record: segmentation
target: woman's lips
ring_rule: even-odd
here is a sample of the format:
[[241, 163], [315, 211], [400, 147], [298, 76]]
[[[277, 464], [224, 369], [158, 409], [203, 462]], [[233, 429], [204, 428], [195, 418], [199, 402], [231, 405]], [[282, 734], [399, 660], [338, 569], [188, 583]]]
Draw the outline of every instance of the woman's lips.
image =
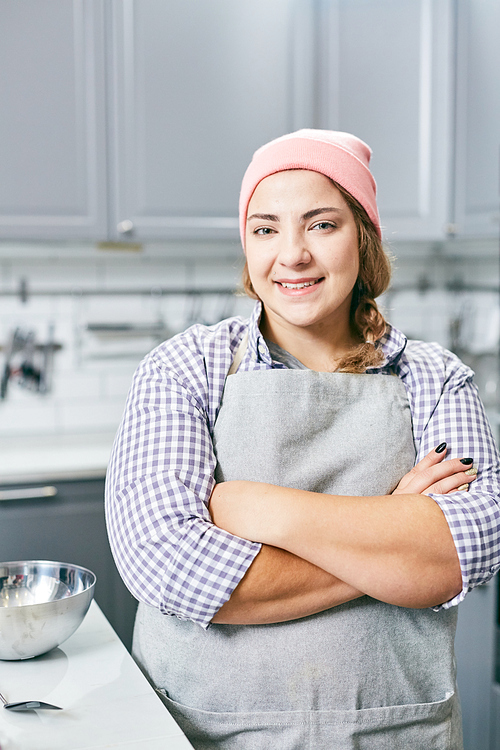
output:
[[282, 293], [288, 296], [303, 296], [312, 293], [315, 289], [324, 279], [324, 277], [321, 278], [309, 279], [281, 279], [275, 281]]

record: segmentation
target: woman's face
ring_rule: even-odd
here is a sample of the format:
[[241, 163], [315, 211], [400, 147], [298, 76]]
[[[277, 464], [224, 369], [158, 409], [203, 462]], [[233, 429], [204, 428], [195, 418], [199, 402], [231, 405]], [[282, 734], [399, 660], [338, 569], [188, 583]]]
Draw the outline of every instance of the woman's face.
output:
[[271, 175], [259, 183], [248, 205], [246, 233], [246, 256], [250, 278], [255, 292], [263, 302], [267, 329], [266, 334], [279, 343], [279, 330], [308, 329], [326, 335], [334, 331], [335, 338], [348, 344], [352, 342], [349, 321], [351, 299], [359, 268], [358, 233], [352, 213], [340, 192], [326, 176], [316, 172], [305, 170], [290, 170]]

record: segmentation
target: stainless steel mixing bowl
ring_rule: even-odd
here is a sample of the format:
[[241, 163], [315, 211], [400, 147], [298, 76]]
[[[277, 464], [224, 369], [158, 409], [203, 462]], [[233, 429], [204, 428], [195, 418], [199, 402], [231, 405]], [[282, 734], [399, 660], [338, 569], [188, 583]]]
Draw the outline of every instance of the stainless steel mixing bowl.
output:
[[47, 652], [59, 645], [72, 635], [82, 622], [94, 595], [96, 576], [90, 570], [76, 565], [43, 560], [0, 562], [0, 660], [15, 660], [31, 658]]

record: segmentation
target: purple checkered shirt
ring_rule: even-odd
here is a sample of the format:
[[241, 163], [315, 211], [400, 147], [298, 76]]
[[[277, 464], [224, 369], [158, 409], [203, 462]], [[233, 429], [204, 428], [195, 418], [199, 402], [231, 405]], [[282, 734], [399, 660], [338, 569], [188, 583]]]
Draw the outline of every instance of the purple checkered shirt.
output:
[[[145, 358], [136, 371], [111, 456], [106, 485], [106, 510], [110, 544], [120, 573], [133, 596], [165, 613], [196, 622], [205, 628], [245, 574], [260, 549], [260, 545], [235, 536], [213, 525], [207, 507], [214, 484], [215, 457], [211, 437], [221, 401], [225, 379], [236, 349], [246, 331], [249, 335], [248, 346], [239, 371], [266, 370], [285, 366], [272, 360], [258, 326], [262, 306], [258, 302], [249, 320], [233, 317], [210, 327], [196, 325], [160, 345]], [[463, 583], [462, 593], [443, 605], [446, 608], [459, 603], [470, 589], [487, 581], [500, 567], [499, 456], [470, 370], [454, 355], [437, 344], [408, 340], [399, 330], [390, 327], [381, 342], [385, 357], [384, 366], [367, 371], [400, 376], [406, 388], [412, 415], [417, 461], [443, 441], [448, 442], [448, 457], [473, 457], [479, 474], [468, 492], [432, 496], [447, 517], [460, 559]]]

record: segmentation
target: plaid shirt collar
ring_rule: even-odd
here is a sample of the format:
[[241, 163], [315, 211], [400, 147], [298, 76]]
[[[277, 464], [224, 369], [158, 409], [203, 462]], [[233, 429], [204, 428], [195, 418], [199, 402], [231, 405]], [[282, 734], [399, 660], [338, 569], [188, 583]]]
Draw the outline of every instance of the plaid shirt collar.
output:
[[[386, 331], [378, 342], [378, 346], [382, 348], [384, 355], [384, 362], [378, 367], [369, 369], [368, 372], [375, 372], [395, 366], [406, 348], [407, 342], [407, 337], [400, 331], [388, 323]], [[258, 361], [259, 360], [270, 366], [272, 365], [272, 360], [267, 346], [265, 340], [260, 331], [259, 326], [262, 314], [262, 303], [257, 301], [251, 315], [249, 320], [248, 339], [248, 353], [251, 358]]]

